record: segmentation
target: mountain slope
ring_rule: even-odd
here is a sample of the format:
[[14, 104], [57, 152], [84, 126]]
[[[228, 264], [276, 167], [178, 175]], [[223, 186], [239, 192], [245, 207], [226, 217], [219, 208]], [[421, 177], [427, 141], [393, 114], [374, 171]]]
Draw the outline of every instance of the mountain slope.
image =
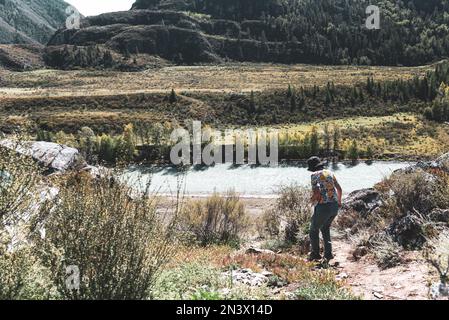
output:
[[46, 44], [49, 39], [57, 29], [61, 27], [65, 21], [66, 17], [65, 11], [68, 6], [68, 4], [61, 0], [0, 0], [0, 44], [15, 44], [19, 43], [26, 44]]
[[[421, 65], [449, 57], [449, 0], [443, 0], [287, 0], [137, 0], [131, 11], [111, 13], [85, 19], [80, 30], [59, 30], [50, 41], [48, 61], [53, 67], [96, 66], [106, 54], [109, 65], [114, 54], [122, 55], [125, 59], [132, 59], [132, 55], [144, 55], [157, 56], [177, 63], [188, 64], [206, 62], [218, 62], [226, 60], [287, 63], [342, 64], [371, 65]], [[381, 30], [368, 30], [364, 24], [367, 18], [366, 9], [370, 3], [378, 5], [381, 10]], [[88, 52], [86, 48], [96, 46]]]

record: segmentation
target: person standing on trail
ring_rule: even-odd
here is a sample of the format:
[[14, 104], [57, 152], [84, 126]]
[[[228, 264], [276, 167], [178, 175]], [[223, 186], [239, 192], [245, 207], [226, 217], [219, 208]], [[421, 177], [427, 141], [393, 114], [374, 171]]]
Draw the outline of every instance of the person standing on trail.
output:
[[339, 209], [342, 204], [342, 189], [333, 172], [324, 168], [325, 164], [319, 157], [313, 157], [308, 160], [308, 170], [313, 172], [311, 177], [312, 191], [311, 201], [314, 206], [314, 212], [311, 221], [310, 231], [311, 251], [309, 258], [310, 261], [317, 261], [321, 260], [319, 238], [319, 232], [321, 231], [324, 242], [324, 258], [328, 261], [333, 259], [332, 247], [330, 231], [331, 224], [337, 216]]

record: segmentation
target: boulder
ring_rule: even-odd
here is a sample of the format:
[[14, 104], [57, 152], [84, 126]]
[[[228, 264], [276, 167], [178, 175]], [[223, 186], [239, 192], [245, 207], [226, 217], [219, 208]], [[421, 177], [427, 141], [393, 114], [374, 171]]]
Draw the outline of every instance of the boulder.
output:
[[381, 196], [379, 192], [372, 188], [364, 189], [355, 191], [349, 194], [345, 200], [342, 209], [343, 213], [353, 211], [358, 212], [361, 216], [366, 217], [376, 209], [382, 204]]
[[388, 233], [392, 236], [393, 240], [402, 246], [407, 249], [419, 249], [423, 246], [426, 241], [423, 228], [423, 220], [415, 214], [409, 213], [406, 216], [393, 222], [388, 229]]
[[79, 152], [77, 149], [54, 143], [46, 142], [34, 142], [31, 146], [32, 157], [39, 162], [50, 169], [63, 172], [74, 168], [79, 165], [78, 161], [80, 158]]
[[63, 172], [69, 170], [83, 167], [86, 165], [79, 153], [78, 149], [72, 148], [67, 146], [49, 142], [24, 142], [19, 143], [11, 140], [6, 139], [0, 141], [0, 146], [10, 149], [22, 154], [30, 156], [42, 165], [49, 169], [51, 171]]

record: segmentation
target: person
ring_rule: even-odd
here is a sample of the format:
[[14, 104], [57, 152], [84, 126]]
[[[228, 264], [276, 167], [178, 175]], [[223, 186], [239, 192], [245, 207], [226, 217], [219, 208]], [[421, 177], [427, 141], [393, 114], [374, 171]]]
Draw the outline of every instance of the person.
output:
[[308, 159], [308, 170], [313, 172], [311, 176], [312, 192], [311, 201], [314, 207], [314, 212], [311, 221], [310, 232], [311, 252], [309, 258], [310, 261], [319, 261], [322, 259], [320, 253], [319, 232], [321, 231], [324, 242], [324, 259], [328, 261], [333, 259], [332, 247], [330, 231], [331, 224], [337, 216], [339, 209], [342, 204], [342, 189], [333, 172], [324, 168], [325, 164], [320, 158], [315, 156]]

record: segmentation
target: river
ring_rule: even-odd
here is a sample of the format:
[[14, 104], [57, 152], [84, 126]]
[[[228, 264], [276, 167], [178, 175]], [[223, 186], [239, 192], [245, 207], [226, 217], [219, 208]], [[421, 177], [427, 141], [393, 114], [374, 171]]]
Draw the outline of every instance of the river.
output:
[[[124, 177], [129, 183], [139, 188], [151, 181], [150, 189], [152, 193], [156, 193], [160, 195], [176, 195], [178, 188], [185, 194], [192, 196], [206, 196], [211, 194], [215, 191], [223, 193], [232, 188], [243, 197], [255, 197], [268, 198], [275, 197], [279, 186], [293, 183], [297, 183], [308, 187], [310, 182], [310, 174], [305, 166], [295, 165], [288, 165], [276, 167], [267, 167], [235, 166], [224, 164], [211, 167], [198, 168], [191, 168], [184, 172], [180, 172], [174, 167], [132, 167], [125, 172]], [[393, 162], [377, 161], [369, 164], [362, 162], [357, 164], [341, 163], [331, 165], [330, 169], [334, 171], [346, 195], [353, 191], [371, 187], [390, 175], [394, 171], [409, 166], [410, 162]]]

